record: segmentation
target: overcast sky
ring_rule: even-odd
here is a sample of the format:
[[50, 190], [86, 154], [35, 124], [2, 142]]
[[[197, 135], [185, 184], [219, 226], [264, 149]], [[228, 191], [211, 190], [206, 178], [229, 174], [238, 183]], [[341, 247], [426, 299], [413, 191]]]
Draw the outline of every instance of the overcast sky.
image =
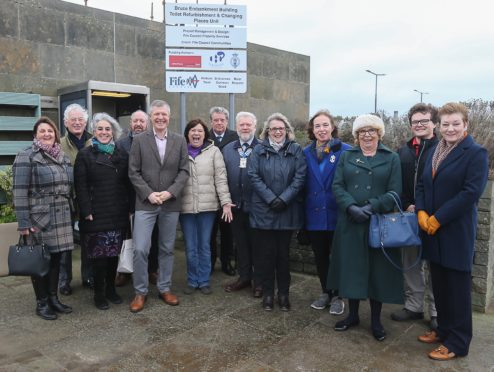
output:
[[[275, 0], [227, 0], [228, 4], [247, 5], [248, 41], [254, 43], [307, 55], [311, 57], [311, 79], [310, 112], [314, 112], [321, 108], [326, 108], [336, 115], [356, 115], [374, 111], [374, 91], [375, 77], [364, 70], [387, 74], [378, 79], [378, 110], [384, 110], [390, 114], [397, 110], [401, 115], [420, 99], [420, 95], [414, 89], [430, 93], [423, 96], [424, 101], [439, 105], [449, 101], [463, 101], [477, 98], [494, 101], [494, 34], [493, 7], [491, 0], [418, 0], [408, 1], [386, 0], [321, 0], [299, 1]], [[155, 21], [163, 21], [162, 0], [88, 0], [88, 6], [149, 19], [153, 1]], [[223, 0], [198, 1], [203, 4], [224, 4]], [[74, 3], [84, 4], [84, 0], [69, 0]], [[179, 0], [178, 3], [196, 3]]]

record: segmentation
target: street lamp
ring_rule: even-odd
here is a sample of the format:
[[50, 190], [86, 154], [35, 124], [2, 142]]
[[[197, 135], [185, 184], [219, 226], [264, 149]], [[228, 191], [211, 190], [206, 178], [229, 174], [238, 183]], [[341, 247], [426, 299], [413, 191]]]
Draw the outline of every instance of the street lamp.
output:
[[416, 89], [414, 89], [414, 91], [420, 94], [420, 100], [421, 104], [423, 101], [422, 99], [424, 94], [430, 94], [427, 92], [423, 92]]
[[375, 75], [375, 107], [374, 111], [377, 115], [377, 84], [378, 76], [383, 76], [387, 75], [383, 73], [383, 74], [376, 73], [372, 71], [367, 69], [365, 71], [371, 74]]

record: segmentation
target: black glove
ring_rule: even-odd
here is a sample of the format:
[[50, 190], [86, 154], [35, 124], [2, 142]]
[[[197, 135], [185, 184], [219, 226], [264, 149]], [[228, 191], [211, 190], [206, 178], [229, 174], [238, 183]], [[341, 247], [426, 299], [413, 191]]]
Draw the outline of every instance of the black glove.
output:
[[272, 210], [276, 212], [280, 212], [284, 210], [287, 206], [286, 204], [283, 200], [278, 197], [271, 202], [269, 206]]
[[371, 204], [367, 204], [361, 208], [362, 212], [368, 216], [370, 217], [373, 213], [372, 206]]
[[368, 215], [363, 211], [361, 207], [359, 207], [356, 205], [352, 205], [347, 208], [347, 212], [349, 215], [351, 220], [356, 223], [362, 223], [366, 222], [369, 218], [369, 215]]

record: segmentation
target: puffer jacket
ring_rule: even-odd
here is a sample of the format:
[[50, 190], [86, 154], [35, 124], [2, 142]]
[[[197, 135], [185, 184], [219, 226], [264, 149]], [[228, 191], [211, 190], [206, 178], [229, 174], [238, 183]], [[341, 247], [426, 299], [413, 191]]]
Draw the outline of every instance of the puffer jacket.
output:
[[194, 159], [189, 154], [189, 166], [190, 174], [182, 194], [182, 208], [181, 213], [197, 213], [218, 210], [222, 206], [231, 202], [231, 198], [228, 187], [226, 169], [222, 154], [218, 147], [215, 147], [211, 140]]

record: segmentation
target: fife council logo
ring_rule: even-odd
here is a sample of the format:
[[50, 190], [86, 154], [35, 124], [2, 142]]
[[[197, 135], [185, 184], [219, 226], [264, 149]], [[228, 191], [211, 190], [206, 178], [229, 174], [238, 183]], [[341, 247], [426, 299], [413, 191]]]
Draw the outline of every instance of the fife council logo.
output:
[[189, 87], [191, 87], [196, 88], [200, 80], [199, 80], [195, 74], [192, 76], [185, 77], [183, 76], [175, 76], [169, 77], [169, 80], [170, 86]]
[[240, 58], [238, 57], [238, 53], [233, 53], [233, 54], [230, 60], [230, 63], [232, 67], [237, 68], [240, 64]]

